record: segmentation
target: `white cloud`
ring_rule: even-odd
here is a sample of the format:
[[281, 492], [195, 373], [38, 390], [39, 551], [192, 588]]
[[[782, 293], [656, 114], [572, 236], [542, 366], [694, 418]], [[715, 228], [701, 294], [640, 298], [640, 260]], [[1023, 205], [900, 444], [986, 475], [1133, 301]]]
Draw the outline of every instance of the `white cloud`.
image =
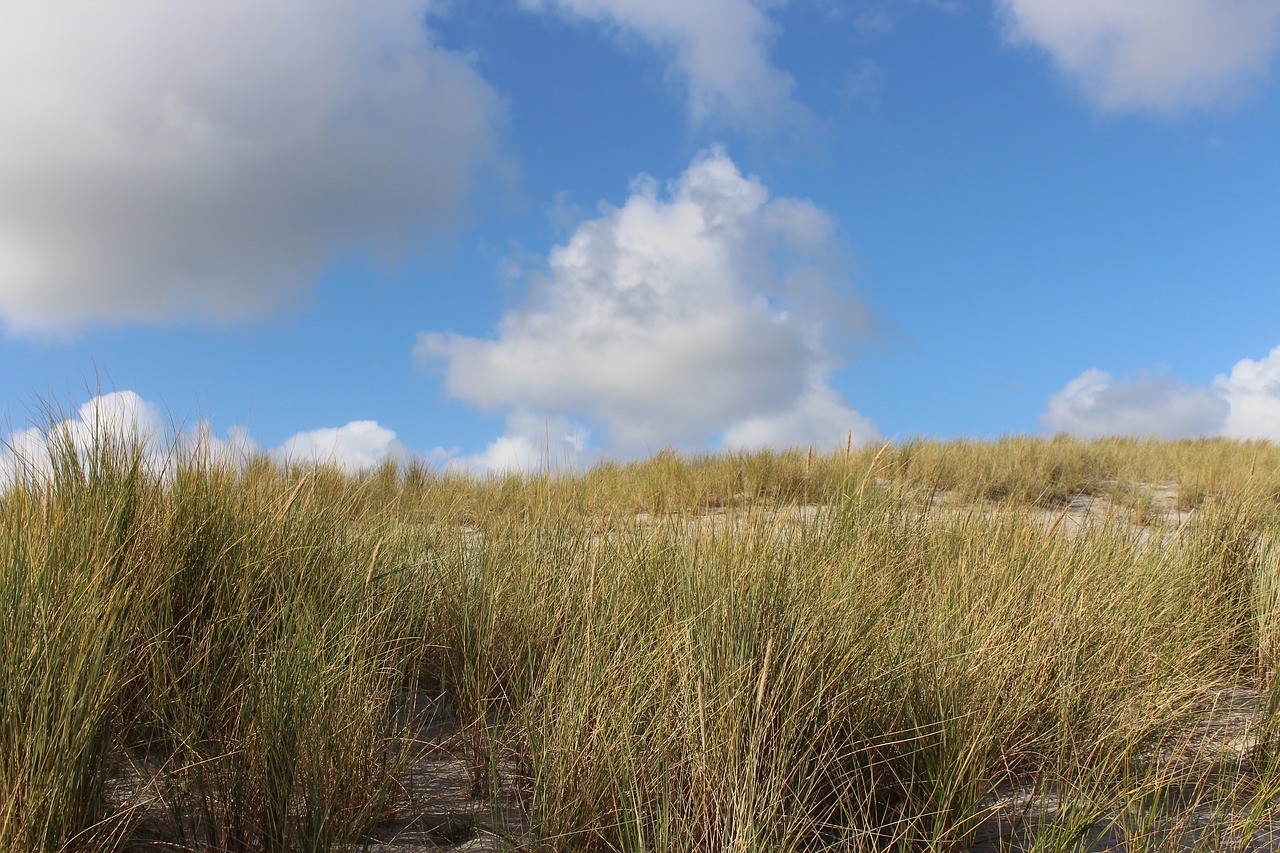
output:
[[1229, 408], [1226, 402], [1210, 388], [1192, 386], [1179, 380], [1146, 373], [1120, 380], [1101, 370], [1090, 368], [1049, 399], [1046, 412], [1041, 417], [1042, 425], [1052, 430], [1091, 438], [1115, 435], [1139, 435], [1170, 439], [1214, 434], [1221, 428]]
[[[75, 414], [43, 429], [29, 426], [0, 439], [0, 491], [22, 478], [46, 478], [52, 471], [52, 462], [70, 450], [83, 460], [89, 459], [95, 446], [136, 449], [149, 469], [157, 474], [166, 471], [174, 459], [194, 457], [214, 465], [235, 466], [246, 462], [263, 451], [244, 427], [232, 426], [223, 437], [214, 433], [210, 421], [199, 421], [192, 430], [176, 433], [156, 405], [127, 390], [96, 396], [78, 408]], [[370, 470], [386, 461], [405, 462], [418, 458], [438, 464], [454, 454], [436, 448], [419, 458], [392, 431], [373, 421], [353, 421], [343, 426], [297, 433], [267, 454], [279, 461], [297, 464], [334, 464], [350, 474]]]
[[542, 454], [527, 437], [516, 435], [503, 435], [488, 444], [485, 450], [478, 454], [451, 461], [449, 465], [454, 470], [483, 474], [489, 473], [496, 474], [521, 473], [536, 470], [542, 465]]
[[17, 482], [29, 479], [47, 476], [51, 469], [50, 461], [44, 436], [38, 429], [28, 428], [18, 431], [5, 438], [0, 447], [0, 491], [7, 489]]
[[407, 448], [397, 437], [395, 432], [379, 425], [376, 421], [353, 421], [341, 427], [319, 429], [297, 433], [284, 442], [282, 446], [271, 452], [272, 456], [287, 463], [324, 464], [336, 465], [349, 474], [371, 469], [386, 461], [407, 461], [412, 455]]
[[603, 427], [607, 449], [628, 455], [675, 445], [709, 443], [736, 426], [738, 442], [829, 443], [832, 430], [868, 436], [874, 432], [826, 383], [832, 365], [823, 340], [836, 324], [862, 331], [866, 315], [835, 294], [831, 225], [827, 217], [807, 201], [773, 198], [758, 180], [743, 176], [724, 152], [715, 148], [698, 156], [681, 177], [663, 190], [653, 178], [638, 177], [627, 202], [579, 225], [567, 243], [551, 250], [546, 277], [536, 282], [525, 305], [502, 318], [497, 339], [479, 339], [452, 334], [422, 333], [414, 352], [421, 361], [443, 363], [445, 390], [453, 397], [488, 408], [506, 408], [554, 422], [567, 417]]
[[449, 470], [482, 475], [524, 473], [539, 471], [565, 472], [580, 471], [599, 460], [599, 454], [588, 448], [590, 431], [564, 417], [540, 417], [528, 411], [518, 410], [507, 415], [505, 433], [488, 444], [484, 451], [474, 455], [450, 459], [444, 467]]
[[0, 441], [0, 488], [8, 487], [19, 479], [48, 477], [52, 472], [54, 459], [67, 459], [66, 454], [73, 454], [83, 462], [89, 462], [96, 447], [140, 451], [143, 462], [153, 471], [160, 471], [167, 455], [165, 421], [158, 408], [131, 391], [118, 391], [94, 397], [79, 408], [74, 416], [57, 422], [44, 431], [32, 426], [18, 431]]
[[1210, 386], [1195, 386], [1176, 379], [1140, 373], [1133, 378], [1118, 380], [1102, 370], [1089, 369], [1052, 396], [1040, 421], [1045, 428], [1087, 437], [1110, 435], [1137, 435], [1171, 438], [1220, 435], [1244, 439], [1267, 439], [1280, 442], [1280, 346], [1262, 360], [1241, 359], [1228, 375], [1219, 375]]
[[693, 122], [720, 121], [758, 131], [803, 113], [791, 99], [793, 79], [770, 63], [767, 47], [775, 28], [766, 11], [777, 3], [772, 0], [521, 0], [521, 5], [530, 10], [552, 10], [569, 19], [587, 20], [604, 26], [623, 37], [637, 38], [666, 55], [672, 72], [681, 79], [687, 90], [688, 106]]
[[1215, 390], [1228, 402], [1230, 409], [1223, 430], [1223, 434], [1243, 438], [1266, 438], [1280, 443], [1280, 347], [1275, 347], [1266, 358], [1256, 361], [1247, 358], [1240, 361], [1234, 366], [1229, 376], [1219, 376], [1214, 384]]
[[192, 436], [183, 435], [183, 450], [197, 458], [216, 466], [237, 466], [250, 460], [261, 452], [261, 446], [250, 435], [247, 428], [242, 426], [232, 426], [224, 437], [214, 434], [210, 421], [199, 421]]
[[77, 445], [87, 445], [94, 435], [113, 435], [127, 441], [136, 441], [152, 447], [163, 440], [165, 425], [164, 418], [157, 406], [144, 400], [133, 391], [118, 391], [94, 397], [80, 407], [75, 419], [63, 422], [62, 427], [72, 433]]
[[108, 4], [53, 0], [8, 0], [0, 5], [0, 275], [0, 320], [15, 332], [42, 334], [71, 330], [89, 323], [161, 322], [174, 318], [228, 320], [256, 316], [306, 291], [317, 272], [340, 252], [369, 250], [387, 258], [457, 217], [475, 171], [496, 156], [494, 128], [501, 119], [501, 100], [464, 59], [435, 45], [424, 21], [430, 0], [221, 0], [211, 3], [128, 0]]
[[1171, 112], [1217, 104], [1238, 97], [1251, 83], [1263, 77], [1280, 38], [1280, 0], [996, 0], [1005, 15], [1007, 37], [1014, 42], [1035, 44], [1047, 52], [1057, 67], [1081, 87], [1090, 100], [1104, 109]]
[[730, 449], [753, 449], [773, 447], [793, 447], [810, 445], [822, 450], [830, 450], [845, 446], [850, 441], [858, 445], [875, 440], [879, 435], [871, 421], [846, 405], [837, 393], [823, 382], [818, 381], [791, 407], [775, 414], [753, 416], [733, 425], [724, 434], [723, 445]]

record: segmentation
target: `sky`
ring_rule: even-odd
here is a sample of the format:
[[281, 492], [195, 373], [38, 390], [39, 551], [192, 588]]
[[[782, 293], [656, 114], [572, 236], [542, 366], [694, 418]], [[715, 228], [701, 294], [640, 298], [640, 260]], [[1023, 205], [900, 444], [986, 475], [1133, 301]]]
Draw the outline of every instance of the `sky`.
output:
[[666, 448], [689, 452], [1016, 435], [1280, 438], [1280, 0], [397, 0], [116, 0], [4, 0], [0, 23], [0, 472], [55, 440], [111, 424], [159, 446], [173, 440], [364, 470], [389, 459], [485, 473], [642, 457]]

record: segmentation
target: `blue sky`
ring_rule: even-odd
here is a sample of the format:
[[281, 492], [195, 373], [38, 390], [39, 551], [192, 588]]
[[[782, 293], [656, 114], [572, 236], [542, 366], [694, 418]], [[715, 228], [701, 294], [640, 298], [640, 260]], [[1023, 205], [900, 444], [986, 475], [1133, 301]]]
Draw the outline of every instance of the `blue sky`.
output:
[[542, 0], [218, 0], [214, 2], [11, 0], [0, 7], [0, 429], [13, 446], [40, 446], [46, 402], [72, 423], [103, 415], [154, 433], [179, 423], [186, 433], [293, 458], [331, 458], [355, 470], [392, 456], [492, 470], [556, 459], [636, 458], [667, 446], [691, 451], [932, 437], [1046, 434], [1280, 437], [1280, 0]]

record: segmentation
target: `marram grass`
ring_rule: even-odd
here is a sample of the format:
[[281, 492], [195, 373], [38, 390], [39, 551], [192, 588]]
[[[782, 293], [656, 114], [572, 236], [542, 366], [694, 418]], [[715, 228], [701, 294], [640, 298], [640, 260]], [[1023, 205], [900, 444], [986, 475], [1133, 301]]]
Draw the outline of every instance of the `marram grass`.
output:
[[[423, 697], [447, 717], [474, 796], [522, 812], [520, 833], [501, 832], [505, 846], [543, 851], [1080, 850], [1238, 849], [1280, 825], [1280, 450], [1267, 443], [1007, 439], [989, 443], [912, 442], [819, 455], [804, 451], [685, 457], [673, 454], [576, 473], [482, 479], [389, 465], [364, 476], [251, 460], [232, 466], [188, 449], [159, 464], [125, 442], [99, 441], [87, 452], [54, 447], [47, 475], [26, 477], [0, 495], [0, 851], [127, 850], [318, 851], [375, 848], [383, 829], [414, 806], [404, 781], [422, 755]], [[1111, 508], [1081, 526], [1073, 512], [1088, 501]]]

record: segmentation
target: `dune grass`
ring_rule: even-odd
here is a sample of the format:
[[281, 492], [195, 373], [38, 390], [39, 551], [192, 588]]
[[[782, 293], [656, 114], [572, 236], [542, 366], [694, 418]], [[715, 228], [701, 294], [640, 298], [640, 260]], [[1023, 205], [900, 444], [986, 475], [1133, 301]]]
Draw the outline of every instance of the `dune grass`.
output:
[[[482, 479], [394, 465], [354, 478], [325, 467], [282, 467], [264, 459], [228, 463], [188, 447], [157, 464], [138, 447], [101, 435], [88, 448], [54, 444], [48, 464], [0, 494], [0, 851], [128, 850], [315, 851], [364, 849], [411, 804], [402, 783], [419, 756], [423, 697], [448, 716], [474, 795], [523, 810], [526, 832], [503, 843], [532, 851], [1080, 850], [1104, 835], [1126, 849], [1221, 849], [1244, 844], [1280, 821], [1280, 449], [1265, 443], [1007, 439], [991, 443], [917, 441], [824, 454], [790, 452], [657, 457], [575, 473]], [[1114, 508], [1082, 527], [1063, 521], [1083, 495]]]

